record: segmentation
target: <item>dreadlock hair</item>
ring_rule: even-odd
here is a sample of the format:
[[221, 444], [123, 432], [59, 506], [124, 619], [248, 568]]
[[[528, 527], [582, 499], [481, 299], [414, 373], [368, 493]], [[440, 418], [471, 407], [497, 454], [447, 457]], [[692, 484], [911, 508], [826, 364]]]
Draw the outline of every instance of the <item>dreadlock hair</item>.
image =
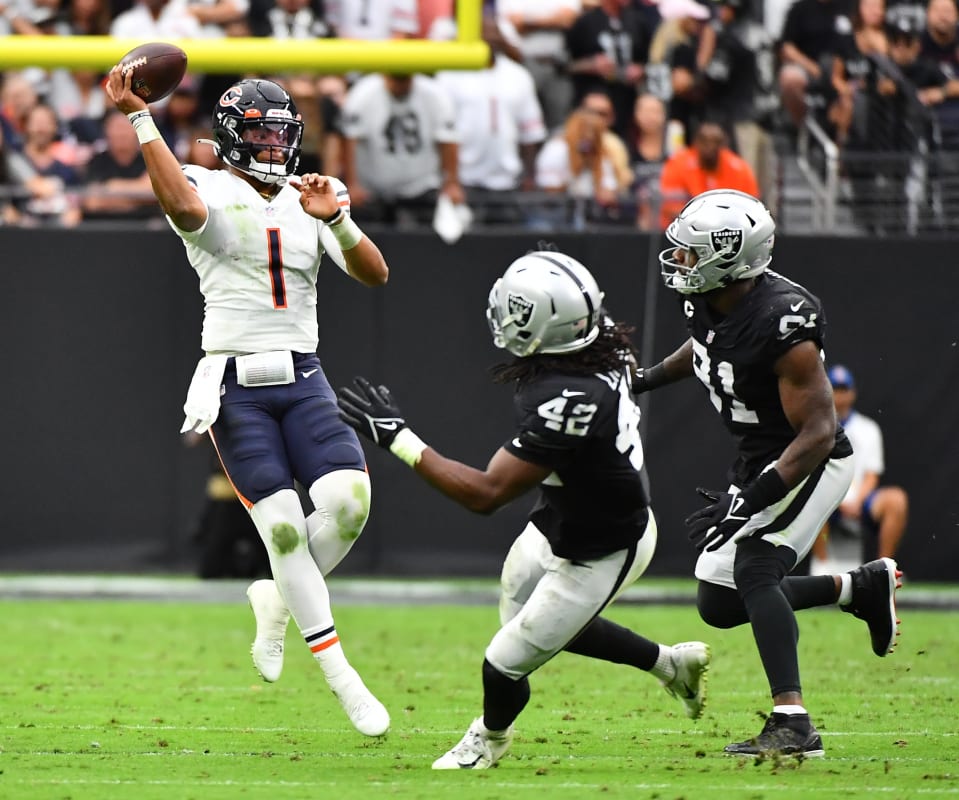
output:
[[635, 328], [625, 323], [604, 318], [599, 324], [599, 333], [595, 341], [586, 348], [578, 352], [567, 354], [536, 354], [525, 357], [516, 357], [510, 362], [496, 365], [491, 370], [493, 381], [497, 383], [524, 383], [544, 374], [555, 373], [582, 375], [591, 375], [624, 368], [635, 368], [637, 352], [630, 338]]

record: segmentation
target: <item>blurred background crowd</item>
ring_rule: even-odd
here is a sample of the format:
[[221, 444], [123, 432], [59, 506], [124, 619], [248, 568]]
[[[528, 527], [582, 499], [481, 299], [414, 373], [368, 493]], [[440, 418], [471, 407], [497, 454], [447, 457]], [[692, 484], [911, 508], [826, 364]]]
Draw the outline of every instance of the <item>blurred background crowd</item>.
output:
[[[493, 57], [485, 70], [414, 74], [270, 75], [289, 88], [307, 125], [300, 169], [339, 176], [349, 187], [356, 219], [412, 228], [431, 224], [439, 197], [467, 209], [472, 226], [510, 225], [546, 231], [608, 225], [660, 230], [689, 197], [709, 188], [737, 188], [762, 197], [788, 232], [805, 221], [813, 228], [880, 235], [949, 232], [959, 199], [959, 19], [955, 0], [501, 0], [486, 3], [482, 31]], [[30, 68], [0, 73], [0, 224], [30, 226], [71, 225], [132, 220], [139, 225], [162, 225], [131, 125], [107, 105], [100, 72]], [[456, 38], [455, 0], [0, 0], [0, 35], [108, 35], [149, 40], [242, 36], [307, 39]], [[163, 135], [181, 161], [219, 168], [208, 144], [210, 111], [220, 94], [241, 75], [188, 74], [174, 94], [152, 108]], [[810, 208], [806, 217], [792, 211], [801, 202]]]

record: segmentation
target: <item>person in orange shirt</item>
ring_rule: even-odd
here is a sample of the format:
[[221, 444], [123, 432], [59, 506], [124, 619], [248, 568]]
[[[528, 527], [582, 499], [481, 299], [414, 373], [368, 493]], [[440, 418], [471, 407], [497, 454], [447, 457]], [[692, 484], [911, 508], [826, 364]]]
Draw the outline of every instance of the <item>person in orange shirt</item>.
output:
[[731, 189], [744, 192], [758, 198], [759, 192], [757, 180], [751, 166], [728, 147], [728, 140], [723, 128], [717, 122], [704, 121], [697, 129], [692, 145], [676, 152], [664, 164], [660, 177], [660, 189], [662, 200], [660, 215], [660, 229], [664, 230], [679, 213], [689, 200], [705, 191], [716, 189]]

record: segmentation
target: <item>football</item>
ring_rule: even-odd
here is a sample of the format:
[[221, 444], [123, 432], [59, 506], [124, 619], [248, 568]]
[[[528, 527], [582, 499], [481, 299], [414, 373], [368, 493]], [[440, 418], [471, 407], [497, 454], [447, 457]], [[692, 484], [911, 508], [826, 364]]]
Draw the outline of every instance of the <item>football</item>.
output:
[[187, 65], [187, 57], [185, 52], [177, 46], [161, 42], [152, 42], [138, 46], [127, 53], [120, 62], [121, 71], [125, 74], [132, 69], [132, 91], [147, 102], [152, 103], [164, 98], [173, 91], [183, 78]]

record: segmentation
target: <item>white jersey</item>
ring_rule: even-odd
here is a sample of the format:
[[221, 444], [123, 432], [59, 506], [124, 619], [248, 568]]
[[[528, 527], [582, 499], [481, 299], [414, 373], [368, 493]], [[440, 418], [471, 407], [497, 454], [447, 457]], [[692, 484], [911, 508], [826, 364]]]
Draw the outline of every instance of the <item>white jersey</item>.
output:
[[493, 65], [488, 69], [473, 71], [442, 71], [435, 78], [452, 100], [456, 109], [459, 135], [459, 179], [464, 186], [477, 186], [494, 190], [517, 189], [522, 171], [519, 146], [541, 142], [546, 138], [546, 131], [533, 80], [526, 68], [503, 56], [496, 55]]
[[384, 40], [399, 34], [418, 35], [419, 27], [417, 0], [325, 0], [325, 20], [335, 28], [337, 37], [343, 39]]
[[852, 483], [844, 500], [855, 500], [859, 495], [861, 484], [866, 473], [881, 475], [884, 471], [884, 461], [883, 440], [880, 427], [874, 420], [853, 410], [842, 426], [854, 450], [855, 468]]
[[437, 143], [458, 141], [455, 110], [448, 96], [434, 79], [414, 74], [408, 96], [397, 98], [390, 94], [381, 75], [370, 74], [357, 81], [349, 90], [343, 106], [342, 127], [344, 136], [356, 141], [356, 167], [360, 183], [383, 199], [412, 198], [439, 187], [441, 182], [441, 163]]
[[[168, 222], [184, 242], [189, 262], [199, 276], [200, 290], [206, 302], [201, 345], [206, 353], [242, 354], [278, 350], [313, 353], [318, 347], [317, 299], [316, 284], [323, 247], [319, 239], [324, 223], [306, 214], [299, 203], [299, 192], [287, 185], [271, 200], [264, 199], [248, 182], [226, 170], [212, 170], [188, 164], [182, 169], [206, 206], [208, 214], [205, 224], [194, 232], [180, 231], [168, 217]], [[338, 180], [332, 179], [341, 207], [348, 211], [349, 199], [346, 187]]]
[[[582, 10], [581, 0], [498, 0], [496, 4], [496, 12], [501, 21], [514, 14], [521, 14], [526, 22], [536, 22], [566, 9], [573, 11], [578, 15]], [[533, 30], [520, 36], [519, 47], [525, 59], [537, 59], [550, 58], [560, 62], [565, 61], [566, 53], [564, 33], [559, 30]]]
[[187, 0], [172, 0], [162, 6], [159, 16], [156, 20], [144, 4], [137, 4], [116, 16], [110, 27], [110, 36], [117, 38], [134, 38], [146, 41], [186, 38], [204, 38], [203, 28], [195, 17], [189, 13]]

